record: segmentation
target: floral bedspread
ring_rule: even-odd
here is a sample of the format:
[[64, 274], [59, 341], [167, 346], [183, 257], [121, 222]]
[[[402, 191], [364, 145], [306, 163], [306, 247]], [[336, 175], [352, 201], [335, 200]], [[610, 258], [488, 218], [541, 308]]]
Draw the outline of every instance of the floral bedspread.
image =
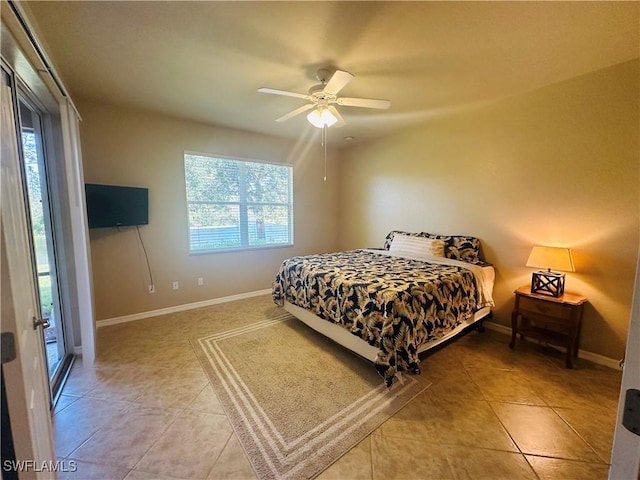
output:
[[427, 342], [439, 338], [473, 315], [474, 311], [485, 305], [481, 287], [472, 271], [464, 266], [441, 264], [415, 259], [394, 256], [369, 250], [351, 251], [289, 258], [283, 262], [273, 283], [273, 300], [281, 307], [285, 300], [310, 311], [321, 318], [338, 324], [379, 349], [376, 368], [389, 387], [395, 382], [398, 372], [407, 371], [419, 372], [418, 347]]

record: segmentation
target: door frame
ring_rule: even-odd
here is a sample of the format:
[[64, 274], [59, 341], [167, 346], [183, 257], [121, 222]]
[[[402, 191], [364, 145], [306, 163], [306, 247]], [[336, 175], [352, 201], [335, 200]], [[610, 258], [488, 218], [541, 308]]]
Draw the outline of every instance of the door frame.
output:
[[[39, 133], [41, 143], [38, 149], [39, 163], [42, 168], [40, 176], [46, 190], [46, 198], [42, 198], [42, 207], [51, 237], [47, 242], [47, 249], [50, 259], [55, 265], [55, 273], [51, 279], [57, 297], [52, 299], [61, 315], [57, 320], [57, 330], [63, 332], [58, 341], [63, 343], [65, 355], [56, 368], [52, 375], [48, 368], [51, 397], [51, 403], [53, 407], [59, 396], [63, 382], [73, 361], [74, 351], [72, 339], [73, 335], [73, 326], [69, 320], [72, 316], [67, 304], [70, 300], [70, 296], [64, 294], [63, 287], [69, 284], [69, 280], [61, 267], [64, 263], [63, 249], [58, 247], [65, 242], [58, 234], [62, 228], [60, 221], [60, 210], [52, 199], [60, 197], [59, 192], [60, 186], [55, 177], [56, 166], [54, 162], [56, 153], [51, 143], [55, 135], [50, 130], [53, 126], [51, 119], [51, 115], [40, 101], [29, 90], [21, 81], [16, 80], [17, 113], [16, 128], [18, 135], [22, 134], [22, 122], [20, 102], [24, 103], [27, 108], [37, 113], [39, 120], [38, 128], [33, 129]], [[27, 219], [30, 226], [29, 231], [32, 232], [33, 221], [30, 217], [29, 196], [26, 171], [24, 163], [24, 150], [20, 136], [18, 138], [18, 146], [21, 158], [22, 186], [27, 207]], [[34, 278], [38, 275], [34, 240], [30, 234], [32, 261]], [[38, 295], [38, 305], [42, 312], [41, 300]], [[36, 279], [36, 286], [39, 290], [39, 284]]]
[[640, 478], [640, 436], [629, 431], [622, 424], [622, 418], [625, 407], [625, 396], [628, 389], [640, 389], [640, 253], [639, 255], [636, 270], [636, 275], [630, 322], [627, 339], [627, 343], [619, 401], [616, 427], [614, 435], [609, 478], [613, 480], [620, 480], [624, 479], [633, 480]]
[[9, 86], [2, 85], [3, 103], [11, 106], [10, 118], [2, 116], [3, 132], [13, 137], [2, 142], [2, 193], [0, 223], [0, 278], [1, 314], [3, 331], [12, 333], [14, 337], [16, 358], [2, 365], [3, 374], [6, 385], [7, 403], [13, 436], [16, 460], [25, 463], [11, 465], [9, 472], [17, 473], [20, 478], [50, 478], [50, 469], [44, 471], [42, 465], [52, 465], [55, 460], [51, 420], [49, 411], [50, 395], [41, 328], [34, 329], [33, 321], [37, 308], [35, 281], [33, 274], [29, 230], [18, 147], [18, 130], [15, 120], [16, 106], [15, 77], [8, 71]]

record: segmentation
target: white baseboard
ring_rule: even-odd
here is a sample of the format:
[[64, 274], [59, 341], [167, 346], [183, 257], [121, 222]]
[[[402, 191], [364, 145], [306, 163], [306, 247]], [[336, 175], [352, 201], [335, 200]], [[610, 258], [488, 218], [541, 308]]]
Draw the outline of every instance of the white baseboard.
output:
[[[578, 353], [578, 357], [595, 363], [601, 365], [609, 367], [617, 370], [621, 370], [619, 363], [621, 361], [580, 349]], [[511, 336], [511, 328], [494, 322], [485, 321], [484, 326], [489, 329]], [[561, 347], [550, 345], [550, 347], [561, 351], [566, 351]], [[537, 342], [535, 339], [525, 338], [526, 341]]]
[[99, 328], [112, 325], [134, 321], [152, 317], [184, 311], [199, 308], [225, 303], [271, 293], [272, 289], [265, 289], [256, 291], [216, 298], [203, 301], [169, 307], [155, 310], [101, 320], [96, 321], [96, 327]]

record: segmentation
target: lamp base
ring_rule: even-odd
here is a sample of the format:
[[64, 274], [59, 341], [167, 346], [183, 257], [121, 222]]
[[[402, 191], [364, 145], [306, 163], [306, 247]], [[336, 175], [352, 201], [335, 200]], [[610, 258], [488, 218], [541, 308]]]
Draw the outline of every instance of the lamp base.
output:
[[532, 276], [531, 293], [546, 295], [554, 297], [560, 297], [564, 294], [565, 278], [565, 274], [546, 271], [533, 272]]

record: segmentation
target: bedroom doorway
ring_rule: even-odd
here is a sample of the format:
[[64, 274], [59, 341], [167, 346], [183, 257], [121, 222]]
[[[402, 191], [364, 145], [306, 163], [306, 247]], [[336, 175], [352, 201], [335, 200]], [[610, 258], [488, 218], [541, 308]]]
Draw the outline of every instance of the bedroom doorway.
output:
[[24, 92], [17, 95], [21, 154], [23, 182], [29, 221], [31, 251], [38, 304], [37, 316], [42, 322], [46, 368], [50, 382], [52, 403], [57, 396], [68, 367], [71, 363], [61, 297], [59, 289], [58, 263], [58, 254], [55, 231], [56, 224], [50, 200], [52, 194], [49, 167], [45, 153], [45, 123], [41, 112], [34, 101], [30, 100]]

